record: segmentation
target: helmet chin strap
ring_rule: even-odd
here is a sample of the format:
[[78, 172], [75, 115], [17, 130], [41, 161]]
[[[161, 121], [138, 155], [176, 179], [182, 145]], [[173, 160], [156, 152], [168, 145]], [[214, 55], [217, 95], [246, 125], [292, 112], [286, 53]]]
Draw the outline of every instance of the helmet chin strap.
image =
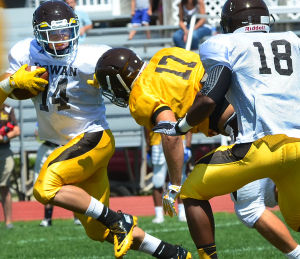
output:
[[108, 90], [113, 93], [112, 89], [109, 75], [106, 75], [106, 81], [108, 86]]
[[249, 25], [242, 27], [239, 28], [234, 31], [233, 33], [237, 33], [258, 32], [265, 32], [269, 33], [270, 31], [270, 26], [266, 24], [252, 24], [254, 25]]
[[146, 67], [148, 63], [145, 61], [144, 61], [142, 66], [134, 80], [132, 82], [130, 86], [131, 90], [134, 83], [145, 68]]
[[129, 88], [123, 80], [121, 76], [119, 75], [121, 74], [116, 74], [116, 76], [119, 81], [122, 85], [128, 94], [129, 92], [130, 94], [130, 89]]

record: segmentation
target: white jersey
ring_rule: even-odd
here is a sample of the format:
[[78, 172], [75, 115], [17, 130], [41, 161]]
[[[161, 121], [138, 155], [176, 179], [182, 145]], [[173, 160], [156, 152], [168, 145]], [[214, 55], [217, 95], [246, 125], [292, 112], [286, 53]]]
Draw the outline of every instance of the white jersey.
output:
[[222, 65], [226, 66], [232, 70], [232, 83], [226, 96], [229, 102], [233, 105], [238, 117], [238, 122], [239, 132], [236, 143], [242, 143], [251, 142], [260, 138], [266, 135], [283, 134], [292, 137], [300, 137], [300, 118], [299, 114], [300, 96], [300, 40], [293, 32], [275, 33], [260, 33], [234, 33], [219, 35], [210, 38], [200, 46], [200, 57], [207, 72], [215, 65]]
[[6, 73], [14, 73], [21, 66], [25, 64], [32, 66], [41, 66], [47, 68], [49, 75], [49, 85], [47, 89], [32, 99], [35, 106], [39, 128], [39, 138], [50, 141], [59, 145], [65, 144], [71, 139], [84, 132], [92, 132], [104, 130], [109, 128], [105, 115], [105, 108], [102, 97], [101, 90], [88, 85], [86, 81], [93, 78], [96, 64], [99, 57], [111, 47], [105, 45], [89, 47], [80, 44], [77, 50], [71, 57], [60, 59], [54, 58], [46, 54], [38, 44], [35, 39], [26, 39], [13, 46], [9, 54], [9, 60], [10, 66]]

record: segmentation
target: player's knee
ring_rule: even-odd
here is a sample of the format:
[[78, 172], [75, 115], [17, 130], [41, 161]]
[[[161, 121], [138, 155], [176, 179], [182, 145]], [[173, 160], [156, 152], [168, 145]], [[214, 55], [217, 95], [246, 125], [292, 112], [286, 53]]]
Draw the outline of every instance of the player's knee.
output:
[[41, 203], [45, 205], [46, 203], [47, 205], [49, 201], [46, 197], [48, 196], [46, 196], [44, 190], [43, 192], [43, 188], [41, 188], [40, 184], [39, 184], [36, 182], [33, 189], [33, 194], [36, 200]]
[[61, 186], [57, 186], [50, 184], [52, 183], [47, 183], [47, 181], [43, 181], [38, 179], [34, 185], [33, 192], [33, 194], [36, 200], [45, 205], [49, 203], [51, 199], [53, 199], [57, 192], [60, 190]]
[[253, 228], [254, 226], [254, 225], [261, 216], [263, 212], [265, 209], [265, 207], [257, 207], [251, 208], [245, 207], [247, 208], [241, 209], [235, 208], [236, 214], [239, 220], [245, 225], [250, 228]]

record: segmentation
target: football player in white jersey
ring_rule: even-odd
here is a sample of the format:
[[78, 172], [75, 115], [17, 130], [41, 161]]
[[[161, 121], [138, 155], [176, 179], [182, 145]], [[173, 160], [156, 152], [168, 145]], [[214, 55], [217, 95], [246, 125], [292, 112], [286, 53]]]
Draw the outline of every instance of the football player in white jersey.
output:
[[154, 128], [155, 132], [164, 133], [168, 135], [175, 135], [183, 134], [210, 115], [216, 105], [226, 97], [236, 111], [239, 131], [235, 144], [228, 146], [221, 146], [200, 159], [192, 172], [183, 185], [180, 196], [184, 201], [190, 233], [197, 248], [200, 258], [217, 258], [214, 234], [214, 223], [213, 214], [208, 200], [213, 197], [232, 192], [255, 180], [268, 177], [274, 181], [278, 190], [278, 205], [287, 224], [295, 231], [300, 232], [300, 198], [299, 194], [300, 182], [300, 119], [297, 108], [300, 102], [299, 82], [300, 78], [300, 40], [293, 32], [269, 33], [270, 21], [268, 8], [262, 0], [227, 0], [222, 8], [221, 25], [224, 33], [210, 38], [200, 46], [200, 56], [208, 76], [206, 83], [196, 97], [193, 105], [183, 119], [176, 122], [161, 123]]
[[[16, 88], [26, 89], [34, 93], [41, 92], [32, 99], [36, 110], [39, 127], [39, 137], [43, 140], [59, 145], [50, 155], [42, 167], [39, 175], [35, 183], [33, 192], [36, 199], [43, 204], [50, 204], [72, 210], [80, 220], [90, 238], [97, 241], [107, 241], [114, 244], [115, 258], [121, 258], [131, 248], [151, 255], [157, 258], [177, 258], [186, 259], [191, 258], [191, 254], [185, 249], [180, 246], [168, 244], [146, 233], [137, 226], [137, 217], [108, 209], [110, 192], [107, 174], [108, 163], [115, 149], [113, 137], [105, 117], [105, 108], [102, 96], [102, 90], [92, 86], [87, 83], [88, 78], [92, 80], [97, 60], [110, 47], [103, 45], [95, 47], [78, 46], [79, 28], [79, 22], [72, 8], [62, 1], [58, 0], [51, 0], [42, 3], [35, 11], [33, 15], [33, 24], [35, 39], [25, 39], [15, 44], [10, 51], [9, 56], [10, 67], [2, 78], [7, 78], [0, 82], [0, 104]], [[49, 74], [49, 81], [34, 76], [46, 72], [46, 67]], [[32, 72], [26, 71], [26, 65], [44, 67]]]

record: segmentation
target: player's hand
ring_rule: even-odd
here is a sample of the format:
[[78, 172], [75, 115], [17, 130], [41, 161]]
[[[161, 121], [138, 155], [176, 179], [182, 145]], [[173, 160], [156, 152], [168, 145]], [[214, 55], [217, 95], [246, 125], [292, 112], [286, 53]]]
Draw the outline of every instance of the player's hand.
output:
[[26, 64], [22, 66], [14, 73], [14, 74], [10, 76], [9, 81], [9, 83], [12, 89], [18, 88], [21, 89], [25, 89], [31, 92], [32, 94], [37, 95], [40, 91], [44, 91], [45, 87], [48, 83], [48, 81], [44, 79], [39, 77], [39, 75], [44, 73], [47, 70], [44, 68], [37, 68], [36, 70], [32, 71], [27, 71], [26, 69], [28, 65]]
[[157, 133], [160, 133], [171, 136], [177, 136], [186, 134], [188, 132], [181, 132], [179, 129], [178, 125], [180, 121], [180, 120], [176, 122], [166, 121], [162, 121], [158, 122], [158, 123], [152, 130]]
[[87, 80], [87, 84], [88, 84], [96, 88], [100, 88], [100, 86], [96, 78], [95, 74], [94, 73], [93, 78], [92, 80]]
[[181, 186], [173, 185], [169, 184], [168, 187], [168, 188], [163, 194], [163, 208], [165, 213], [170, 215], [172, 217], [177, 214], [175, 207], [175, 202], [180, 192], [181, 188]]

